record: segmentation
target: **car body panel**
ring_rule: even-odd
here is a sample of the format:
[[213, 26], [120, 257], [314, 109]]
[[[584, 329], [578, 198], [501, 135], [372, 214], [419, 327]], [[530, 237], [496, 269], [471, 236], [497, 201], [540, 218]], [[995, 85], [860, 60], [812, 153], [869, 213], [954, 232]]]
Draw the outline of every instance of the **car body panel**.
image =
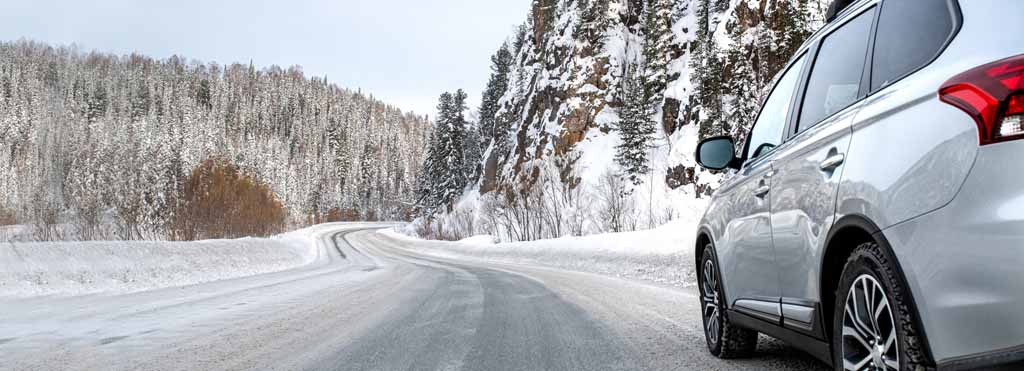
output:
[[726, 186], [719, 190], [706, 215], [716, 215], [709, 222], [714, 238], [724, 290], [731, 304], [740, 299], [773, 299], [777, 302], [779, 296], [778, 275], [775, 269], [775, 257], [772, 245], [768, 195], [759, 198], [755, 193], [757, 189], [766, 185], [770, 186], [772, 166], [770, 155], [744, 168], [730, 180]]
[[1009, 142], [982, 147], [977, 163], [959, 195], [951, 204], [939, 210], [883, 231], [909, 280], [912, 276], [915, 283], [914, 291], [922, 322], [927, 331], [934, 356], [938, 362], [967, 355], [1018, 346], [1024, 343], [1024, 268], [1024, 186], [1018, 172], [1016, 177], [1006, 177], [1007, 169], [1020, 169], [1020, 162], [1024, 157], [1024, 142]]
[[[949, 139], [931, 151], [936, 153], [946, 151], [945, 155], [934, 154], [932, 174], [914, 174], [918, 177], [931, 177], [931, 181], [959, 182], [954, 194], [930, 192], [945, 203], [934, 202], [935, 209], [917, 216], [925, 207], [897, 216], [890, 213], [882, 232], [890, 242], [917, 302], [919, 315], [929, 339], [933, 356], [938, 365], [979, 355], [994, 360], [992, 354], [1024, 345], [1024, 316], [1020, 310], [1024, 305], [1024, 211], [1024, 192], [1020, 161], [1024, 156], [1024, 142], [1016, 141], [979, 147], [976, 124], [964, 113], [948, 105], [929, 102], [930, 107], [922, 110], [934, 113], [916, 125], [932, 121], [932, 132], [944, 132]], [[929, 82], [922, 89], [935, 89], [951, 77], [981, 65], [1024, 53], [1020, 35], [1024, 33], [1024, 22], [1007, 22], [1007, 11], [1020, 8], [1022, 4], [1014, 0], [974, 0], [961, 3], [963, 26], [955, 39], [932, 65], [901, 83], [908, 84]], [[943, 184], [937, 183], [930, 186], [921, 185], [918, 189], [939, 189]], [[1000, 27], [991, 27], [992, 20], [999, 20]], [[1016, 19], [1024, 18], [1024, 13], [1016, 11]]]
[[938, 100], [937, 94], [942, 84], [953, 76], [981, 65], [1024, 53], [1024, 46], [1019, 36], [1024, 30], [1024, 23], [1018, 22], [995, 28], [991, 27], [990, 20], [1000, 18], [1006, 9], [1020, 8], [1022, 4], [1013, 0], [980, 0], [961, 8], [963, 23], [956, 37], [933, 63], [869, 96], [854, 124], [854, 135], [838, 200], [837, 216], [858, 215], [873, 221], [882, 229], [942, 207], [950, 202], [957, 193], [975, 159], [978, 148], [978, 135], [975, 122], [959, 110]]
[[736, 300], [733, 304], [733, 309], [760, 319], [766, 321], [774, 323], [778, 323], [782, 317], [782, 309], [778, 301], [770, 298], [765, 298], [764, 300], [754, 299], [742, 299]]
[[849, 215], [859, 215], [871, 220], [882, 229], [938, 208], [946, 204], [955, 196], [973, 163], [978, 147], [978, 134], [974, 121], [957, 109], [940, 101], [936, 95], [940, 86], [954, 70], [935, 68], [907, 78], [867, 98], [853, 125], [853, 133], [837, 202], [838, 217]]
[[[820, 125], [790, 138], [772, 152], [772, 176], [768, 207], [751, 201], [713, 199], [701, 225], [719, 250], [730, 250], [719, 260], [734, 267], [721, 273], [729, 300], [752, 300], [749, 306], [767, 309], [769, 284], [755, 279], [772, 275], [756, 265], [771, 263], [777, 272], [781, 320], [817, 320], [815, 304], [820, 304], [822, 286], [836, 283], [820, 283], [829, 234], [838, 221], [863, 220], [896, 261], [925, 336], [926, 351], [940, 368], [986, 366], [1024, 359], [1024, 253], [1024, 177], [1020, 163], [1024, 157], [1024, 140], [980, 146], [976, 122], [964, 112], [939, 100], [938, 92], [943, 83], [961, 73], [992, 62], [1024, 54], [1024, 21], [1020, 0], [948, 0], [961, 6], [956, 35], [933, 61], [876, 91], [869, 91], [866, 98]], [[860, 10], [884, 1], [858, 1], [836, 21], [815, 34], [799, 53], [816, 48], [819, 40]], [[844, 163], [832, 174], [824, 174], [814, 166], [833, 152], [845, 154]], [[802, 331], [811, 343], [821, 338], [817, 331]], [[726, 215], [744, 215], [745, 220], [735, 221]], [[748, 290], [750, 285], [762, 285], [758, 290]], [[766, 217], [771, 231], [764, 231]], [[740, 258], [743, 263], [725, 261]]]
[[790, 142], [776, 155], [776, 173], [772, 182], [771, 213], [772, 234], [782, 297], [820, 302], [819, 288], [820, 264], [826, 238], [835, 218], [835, 205], [839, 182], [843, 169], [842, 163], [826, 172], [821, 169], [821, 165], [827, 158], [847, 153], [851, 138], [851, 125], [860, 107], [858, 103], [800, 134], [797, 139]]

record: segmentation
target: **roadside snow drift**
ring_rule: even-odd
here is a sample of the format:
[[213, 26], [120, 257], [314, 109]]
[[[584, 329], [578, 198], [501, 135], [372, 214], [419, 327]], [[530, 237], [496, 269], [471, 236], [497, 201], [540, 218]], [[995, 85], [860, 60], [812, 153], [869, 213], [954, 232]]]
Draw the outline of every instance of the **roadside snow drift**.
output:
[[217, 240], [193, 242], [76, 242], [10, 243], [0, 245], [0, 297], [27, 297], [47, 295], [67, 296], [102, 293], [124, 293], [195, 284], [285, 270], [309, 264], [318, 259], [318, 226], [266, 239]]
[[426, 241], [400, 233], [393, 228], [379, 232], [388, 236], [410, 242], [416, 252], [444, 258], [471, 259], [505, 263], [543, 266], [648, 281], [677, 286], [693, 286], [695, 281], [694, 261], [695, 222], [686, 220], [679, 220], [651, 230], [622, 233], [615, 233], [537, 241], [494, 244], [491, 236], [479, 236], [456, 242]]

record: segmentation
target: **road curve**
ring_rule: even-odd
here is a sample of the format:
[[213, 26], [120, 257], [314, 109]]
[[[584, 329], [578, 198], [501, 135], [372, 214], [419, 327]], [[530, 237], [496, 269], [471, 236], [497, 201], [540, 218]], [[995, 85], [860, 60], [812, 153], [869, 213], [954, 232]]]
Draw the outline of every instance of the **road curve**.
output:
[[163, 369], [401, 370], [620, 370], [657, 369], [740, 370], [748, 369], [813, 370], [826, 368], [809, 356], [763, 336], [757, 358], [723, 362], [708, 355], [701, 330], [698, 301], [692, 291], [602, 276], [537, 267], [444, 259], [417, 254], [415, 243], [392, 239], [364, 226], [340, 226], [323, 235], [320, 261], [295, 270], [219, 282], [116, 296], [96, 296], [0, 301], [0, 369]]

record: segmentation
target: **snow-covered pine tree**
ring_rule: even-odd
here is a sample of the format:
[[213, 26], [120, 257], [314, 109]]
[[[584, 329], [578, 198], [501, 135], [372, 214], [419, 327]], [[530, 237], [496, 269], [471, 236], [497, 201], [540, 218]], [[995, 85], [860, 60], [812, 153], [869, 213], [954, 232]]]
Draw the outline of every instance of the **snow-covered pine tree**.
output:
[[761, 86], [768, 83], [771, 78], [783, 68], [790, 58], [811, 34], [811, 17], [809, 9], [810, 0], [804, 0], [795, 5], [793, 1], [775, 1], [770, 4], [765, 15], [767, 26], [759, 29], [766, 31], [771, 39], [761, 42], [770, 43], [759, 48], [764, 55], [765, 78], [762, 82]]
[[468, 109], [468, 94], [460, 88], [453, 96], [453, 107], [452, 119], [453, 133], [457, 138], [454, 143], [459, 147], [454, 152], [461, 155], [461, 166], [463, 173], [461, 186], [456, 197], [462, 193], [464, 187], [471, 182], [475, 180], [478, 165], [481, 159], [481, 153], [479, 149], [479, 138], [477, 129], [472, 122], [468, 121], [465, 116]]
[[447, 209], [451, 208], [456, 198], [460, 196], [467, 183], [464, 146], [465, 134], [464, 119], [461, 115], [466, 106], [466, 94], [460, 89], [456, 94], [445, 92], [439, 97], [438, 115], [427, 158], [424, 164], [424, 179], [420, 188], [420, 205], [429, 212], [443, 206]]
[[438, 143], [437, 138], [438, 130], [438, 126], [435, 122], [434, 128], [431, 132], [428, 140], [426, 144], [426, 155], [422, 167], [421, 174], [416, 184], [417, 198], [416, 206], [425, 214], [430, 214], [440, 205], [438, 188], [442, 174], [441, 163]]
[[[730, 0], [711, 0], [711, 7], [714, 12], [719, 13], [726, 11], [729, 7]], [[789, 1], [785, 0], [783, 1]]]
[[365, 216], [367, 212], [373, 211], [374, 206], [373, 201], [375, 193], [381, 190], [375, 189], [376, 169], [375, 162], [379, 160], [375, 155], [377, 151], [376, 146], [371, 142], [364, 142], [359, 158], [359, 170], [357, 178], [359, 185], [359, 206]]
[[328, 146], [331, 156], [332, 167], [334, 170], [335, 181], [339, 183], [340, 187], [343, 188], [348, 177], [350, 165], [350, 152], [346, 129], [337, 124], [335, 124], [328, 129]]
[[617, 127], [622, 142], [616, 146], [615, 162], [623, 169], [626, 177], [635, 185], [639, 185], [642, 181], [642, 175], [651, 171], [648, 155], [655, 130], [655, 124], [652, 117], [653, 107], [650, 96], [646, 93], [645, 85], [645, 75], [639, 72], [640, 66], [632, 65], [627, 67], [627, 70], [621, 81], [621, 94], [622, 108], [619, 113], [619, 121]]
[[668, 66], [672, 59], [671, 55], [673, 12], [675, 0], [649, 0], [645, 7], [643, 32], [644, 38], [642, 51], [644, 60], [643, 69], [645, 84], [645, 93], [653, 104], [660, 106], [664, 98], [664, 92], [668, 82]]
[[609, 8], [610, 0], [579, 0], [578, 9], [580, 13], [580, 23], [576, 29], [574, 35], [576, 39], [585, 44], [592, 51], [599, 51], [603, 49], [607, 37], [606, 31], [611, 23], [609, 16]]
[[[726, 112], [724, 121], [731, 123], [739, 127], [745, 127], [751, 125], [760, 108], [762, 97], [762, 78], [761, 73], [764, 69], [757, 62], [762, 59], [756, 57], [759, 50], [755, 47], [746, 45], [743, 37], [748, 34], [738, 27], [729, 34], [734, 46], [727, 54], [727, 59], [730, 63], [732, 78], [726, 82], [726, 90], [731, 93], [731, 104]], [[753, 30], [756, 38], [765, 37], [757, 30]], [[726, 134], [740, 134], [738, 133], [722, 133]]]
[[471, 121], [465, 121], [465, 126], [464, 160], [465, 172], [467, 180], [467, 184], [471, 184], [476, 183], [479, 179], [481, 167], [480, 165], [483, 156], [483, 152], [481, 148], [478, 144], [482, 142], [479, 131], [478, 124]]
[[131, 113], [130, 117], [134, 122], [142, 119], [148, 115], [151, 103], [149, 90], [144, 81], [141, 81], [131, 96]]
[[765, 95], [775, 77], [810, 34], [810, 13], [807, 9], [808, 0], [796, 4], [788, 0], [767, 2], [763, 19], [759, 27], [745, 29], [737, 27], [732, 30], [729, 35], [732, 47], [726, 54], [724, 64], [730, 66], [729, 80], [724, 82], [724, 90], [719, 95], [729, 95], [730, 103], [723, 122], [723, 131], [717, 133], [741, 136], [743, 131], [753, 123]]
[[463, 113], [466, 108], [466, 94], [460, 89], [455, 94], [445, 93], [441, 96], [439, 108], [438, 137], [439, 157], [441, 165], [441, 177], [437, 188], [440, 193], [438, 198], [441, 205], [450, 209], [455, 201], [462, 193], [467, 183], [464, 148], [465, 142], [465, 122]]
[[692, 98], [697, 105], [696, 116], [691, 119], [698, 122], [699, 135], [703, 138], [728, 132], [722, 120], [723, 112], [723, 63], [717, 44], [714, 40], [711, 25], [712, 0], [701, 0], [697, 10], [698, 25], [696, 43], [696, 48], [692, 52], [692, 57], [690, 63], [691, 73], [694, 77], [694, 91]]
[[94, 123], [105, 115], [109, 104], [106, 88], [101, 83], [97, 83], [94, 88], [88, 102], [88, 111], [87, 116], [90, 123]]
[[496, 128], [497, 116], [500, 110], [500, 99], [508, 88], [509, 80], [509, 74], [513, 60], [513, 56], [506, 41], [491, 58], [491, 75], [482, 97], [482, 101], [479, 110], [479, 128], [480, 136], [482, 140], [481, 147], [483, 149], [494, 140], [496, 131], [501, 130], [508, 130], [508, 128]]

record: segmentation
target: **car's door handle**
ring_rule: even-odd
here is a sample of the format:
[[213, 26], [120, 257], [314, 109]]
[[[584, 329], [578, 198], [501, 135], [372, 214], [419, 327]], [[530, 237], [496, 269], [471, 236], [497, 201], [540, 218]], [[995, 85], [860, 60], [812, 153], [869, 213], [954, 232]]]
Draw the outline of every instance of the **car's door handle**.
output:
[[823, 161], [821, 163], [819, 168], [823, 171], [833, 171], [845, 162], [845, 155], [841, 153], [837, 153], [831, 155]]
[[761, 186], [754, 191], [754, 195], [759, 198], [763, 198], [768, 195], [770, 191], [770, 187], [767, 185], [762, 183]]

